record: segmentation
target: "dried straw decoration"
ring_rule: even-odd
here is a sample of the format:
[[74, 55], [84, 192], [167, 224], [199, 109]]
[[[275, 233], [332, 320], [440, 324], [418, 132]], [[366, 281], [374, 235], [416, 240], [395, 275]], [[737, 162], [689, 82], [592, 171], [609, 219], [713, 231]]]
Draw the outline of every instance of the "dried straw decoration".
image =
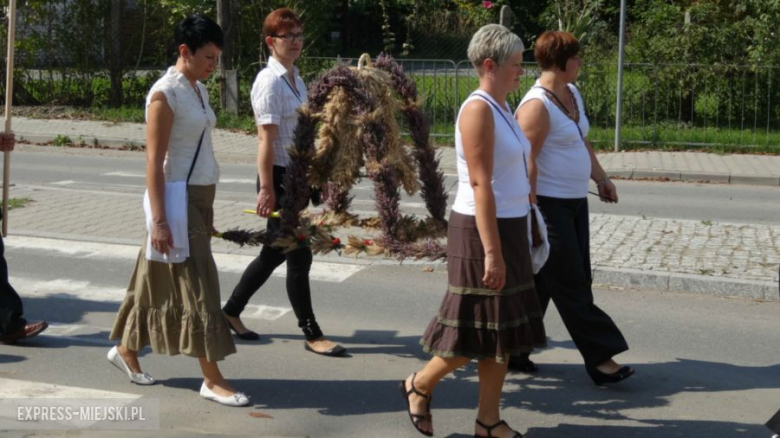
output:
[[[341, 64], [325, 72], [310, 86], [308, 104], [299, 109], [299, 119], [290, 153], [291, 160], [284, 181], [287, 192], [281, 206], [281, 235], [266, 236], [272, 244], [288, 251], [308, 245], [316, 254], [342, 250], [347, 255], [363, 253], [396, 257], [400, 259], [408, 257], [437, 259], [445, 256], [444, 247], [435, 239], [444, 235], [446, 228], [445, 217], [447, 196], [435, 151], [429, 141], [429, 122], [420, 109], [415, 83], [404, 74], [402, 68], [389, 56], [381, 55], [373, 67], [367, 54], [362, 56], [356, 70]], [[349, 191], [359, 177], [361, 167], [365, 167], [367, 175], [374, 183], [378, 220], [359, 220], [347, 211], [352, 200]], [[413, 216], [402, 216], [399, 207], [401, 186], [410, 195], [420, 190], [431, 217], [422, 220]], [[332, 227], [358, 224], [379, 228], [383, 232], [379, 239], [364, 239], [349, 235], [346, 245], [330, 234]], [[318, 216], [307, 217], [302, 214], [307, 207], [311, 187], [323, 188], [326, 202], [331, 211]], [[407, 150], [401, 140], [395, 115], [400, 112], [414, 141], [411, 150]]]

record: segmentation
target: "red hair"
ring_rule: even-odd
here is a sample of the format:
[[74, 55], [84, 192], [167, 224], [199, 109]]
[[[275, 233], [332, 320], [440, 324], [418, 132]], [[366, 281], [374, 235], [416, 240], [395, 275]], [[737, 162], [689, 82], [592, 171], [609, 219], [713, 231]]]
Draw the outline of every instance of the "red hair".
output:
[[287, 31], [296, 27], [302, 27], [302, 23], [298, 16], [290, 9], [285, 7], [277, 9], [272, 12], [265, 18], [263, 26], [263, 33], [265, 37], [279, 36], [280, 32]]
[[580, 46], [578, 41], [572, 33], [560, 31], [546, 31], [539, 36], [534, 44], [534, 55], [537, 62], [542, 70], [549, 70], [556, 65], [561, 71], [565, 71], [567, 61], [578, 54], [580, 50]]

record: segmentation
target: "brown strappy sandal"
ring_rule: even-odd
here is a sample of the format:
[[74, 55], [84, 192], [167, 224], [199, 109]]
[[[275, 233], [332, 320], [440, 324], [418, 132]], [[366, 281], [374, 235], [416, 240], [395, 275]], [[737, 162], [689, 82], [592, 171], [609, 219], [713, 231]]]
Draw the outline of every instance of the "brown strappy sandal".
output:
[[[433, 397], [429, 394], [425, 394], [416, 389], [414, 385], [414, 380], [416, 376], [416, 372], [412, 376], [411, 385], [411, 389], [407, 390], [405, 379], [401, 381], [399, 388], [407, 405], [407, 409], [410, 420], [417, 431], [426, 436], [433, 436], [433, 433], [424, 430], [420, 428], [420, 422], [427, 420], [432, 422], [432, 417], [430, 413], [430, 405]], [[413, 414], [411, 411], [411, 406], [409, 400], [409, 395], [414, 394], [424, 398], [427, 400], [426, 410], [426, 414]]]
[[500, 421], [491, 426], [486, 425], [479, 420], [476, 420], [476, 423], [487, 431], [488, 435], [486, 436], [475, 434], [474, 437], [477, 438], [490, 438], [494, 437], [492, 430], [502, 425], [505, 425], [516, 434], [512, 438], [523, 438], [523, 435], [518, 432], [513, 430], [504, 420], [500, 420]]

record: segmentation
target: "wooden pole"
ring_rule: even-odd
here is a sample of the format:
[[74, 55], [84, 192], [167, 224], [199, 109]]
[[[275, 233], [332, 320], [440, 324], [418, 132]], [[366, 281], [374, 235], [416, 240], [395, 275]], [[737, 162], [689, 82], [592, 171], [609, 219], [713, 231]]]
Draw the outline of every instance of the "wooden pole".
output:
[[[13, 93], [14, 48], [15, 38], [16, 0], [9, 0], [8, 15], [8, 25], [7, 30], [8, 34], [6, 87], [5, 114], [5, 124], [4, 131], [6, 134], [11, 133], [11, 113]], [[9, 183], [10, 179], [10, 151], [4, 151], [3, 176], [3, 193], [2, 216], [2, 236], [7, 237], [8, 217]]]

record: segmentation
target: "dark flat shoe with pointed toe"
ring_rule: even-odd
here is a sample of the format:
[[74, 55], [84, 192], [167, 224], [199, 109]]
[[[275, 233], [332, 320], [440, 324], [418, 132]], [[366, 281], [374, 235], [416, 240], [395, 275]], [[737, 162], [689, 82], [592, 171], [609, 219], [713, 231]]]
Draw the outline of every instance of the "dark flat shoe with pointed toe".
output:
[[239, 339], [251, 341], [255, 341], [260, 339], [260, 335], [255, 332], [248, 330], [243, 333], [239, 333], [236, 329], [232, 324], [228, 318], [227, 321], [229, 327], [235, 334]]
[[617, 383], [626, 379], [635, 373], [634, 369], [628, 366], [623, 366], [617, 371], [610, 374], [604, 373], [595, 368], [586, 367], [587, 372], [595, 384], [599, 386]]
[[309, 342], [304, 342], [304, 348], [308, 351], [318, 354], [326, 356], [335, 357], [342, 356], [348, 351], [344, 347], [340, 345], [336, 345], [336, 346], [328, 350], [324, 351], [317, 351], [312, 348], [308, 343]]

